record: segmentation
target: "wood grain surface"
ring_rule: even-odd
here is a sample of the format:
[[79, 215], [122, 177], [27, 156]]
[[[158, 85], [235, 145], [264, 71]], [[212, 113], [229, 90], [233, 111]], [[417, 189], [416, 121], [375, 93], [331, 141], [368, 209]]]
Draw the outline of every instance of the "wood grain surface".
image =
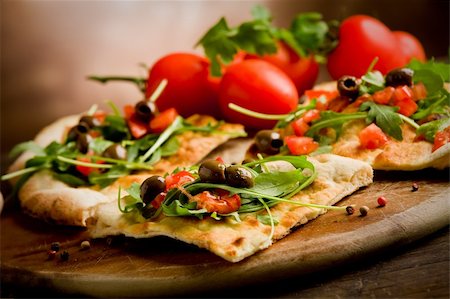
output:
[[[83, 229], [55, 226], [24, 216], [15, 206], [5, 210], [1, 218], [1, 253], [2, 283], [9, 285], [45, 288], [61, 294], [91, 296], [184, 296], [208, 292], [216, 294], [222, 290], [229, 290], [229, 286], [240, 287], [259, 285], [314, 273], [325, 273], [336, 268], [347, 267], [355, 262], [401, 245], [406, 245], [448, 226], [449, 222], [449, 182], [448, 171], [425, 170], [413, 173], [395, 172], [375, 172], [375, 183], [343, 200], [340, 204], [345, 205], [352, 204], [369, 206], [370, 212], [365, 218], [356, 213], [350, 216], [340, 212], [330, 212], [303, 226], [269, 248], [237, 264], [232, 264], [204, 250], [163, 237], [145, 240], [137, 240], [121, 237], [91, 240], [91, 249], [82, 251], [79, 244], [88, 237]], [[69, 251], [69, 261], [62, 261], [58, 254], [52, 261], [46, 258], [51, 242], [61, 242], [61, 251]], [[376, 198], [381, 195], [385, 196], [389, 201], [386, 207], [377, 207]], [[412, 182], [419, 184], [419, 191], [412, 192]]]

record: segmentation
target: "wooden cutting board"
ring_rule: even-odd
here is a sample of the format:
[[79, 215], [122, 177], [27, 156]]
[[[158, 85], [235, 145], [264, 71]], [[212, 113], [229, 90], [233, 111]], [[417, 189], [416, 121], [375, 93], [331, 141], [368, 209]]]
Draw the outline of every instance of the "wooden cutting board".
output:
[[[6, 208], [1, 217], [1, 277], [2, 283], [35, 287], [45, 287], [62, 293], [104, 297], [186, 295], [201, 291], [217, 290], [224, 287], [266, 282], [295, 275], [305, 274], [347, 263], [390, 247], [407, 244], [448, 225], [450, 217], [450, 188], [448, 171], [425, 170], [416, 172], [375, 172], [374, 183], [341, 201], [339, 205], [355, 204], [359, 206], [365, 205], [370, 208], [368, 216], [360, 217], [358, 211], [353, 215], [332, 211], [301, 227], [269, 248], [234, 265], [204, 250], [164, 237], [142, 240], [119, 237], [91, 240], [84, 229], [50, 225], [22, 214], [18, 207]], [[61, 250], [54, 259], [48, 259], [47, 252], [52, 242], [60, 242]], [[378, 207], [377, 199], [380, 195], [389, 199], [386, 207]], [[91, 248], [87, 250], [80, 250], [82, 240], [90, 240]], [[227, 150], [225, 155], [236, 157], [242, 154], [231, 145], [234, 151]], [[69, 259], [64, 262], [58, 254], [65, 250], [69, 253]], [[412, 185], [415, 181], [420, 189], [413, 193]]]

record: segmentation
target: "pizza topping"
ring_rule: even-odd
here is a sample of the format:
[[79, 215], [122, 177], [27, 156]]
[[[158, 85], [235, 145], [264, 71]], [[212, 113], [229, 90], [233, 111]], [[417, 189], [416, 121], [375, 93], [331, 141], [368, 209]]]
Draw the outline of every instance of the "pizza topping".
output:
[[164, 178], [160, 176], [155, 175], [146, 179], [140, 186], [140, 197], [145, 204], [147, 204], [154, 200], [157, 195], [165, 191], [166, 187], [166, 183]]
[[104, 157], [113, 159], [126, 160], [127, 158], [127, 152], [125, 148], [121, 145], [117, 143], [115, 143], [106, 148], [102, 155]]
[[91, 129], [97, 127], [99, 127], [102, 123], [102, 121], [97, 117], [95, 117], [91, 115], [85, 115], [80, 118], [79, 123], [80, 125], [83, 124], [88, 128]]
[[412, 85], [413, 75], [414, 73], [412, 69], [408, 68], [398, 68], [393, 70], [392, 70], [388, 73], [387, 74], [385, 78], [386, 83], [386, 86], [393, 86], [391, 87], [403, 86], [405, 85], [411, 87]]
[[278, 153], [280, 148], [283, 144], [283, 141], [279, 132], [272, 130], [260, 130], [255, 136], [255, 143], [257, 147], [260, 152], [270, 154], [274, 154]]
[[387, 199], [383, 196], [381, 196], [377, 198], [377, 202], [380, 207], [384, 207], [387, 203]]
[[356, 77], [350, 76], [342, 76], [337, 82], [337, 88], [341, 96], [350, 98], [350, 99], [354, 100], [358, 97], [359, 93], [359, 89], [360, 81]]
[[201, 181], [205, 182], [214, 183], [225, 183], [226, 179], [225, 174], [225, 170], [226, 166], [225, 165], [222, 161], [218, 161], [217, 159], [209, 159], [200, 164], [198, 172]]
[[212, 191], [204, 191], [192, 197], [191, 201], [196, 203], [198, 209], [205, 209], [209, 213], [227, 214], [232, 213], [236, 211], [240, 208], [241, 204], [241, 197], [237, 194], [231, 195], [230, 192], [220, 189], [216, 189]]
[[143, 121], [148, 123], [154, 116], [156, 111], [156, 107], [154, 103], [155, 102], [143, 100], [137, 103], [134, 108], [137, 117]]
[[388, 138], [379, 127], [373, 123], [364, 129], [359, 133], [359, 137], [360, 143], [362, 148], [367, 149], [376, 149], [382, 147], [388, 142]]
[[253, 176], [249, 170], [241, 166], [236, 165], [233, 165], [226, 167], [225, 172], [226, 179], [226, 183], [230, 186], [238, 188], [252, 188], [254, 185], [254, 181]]

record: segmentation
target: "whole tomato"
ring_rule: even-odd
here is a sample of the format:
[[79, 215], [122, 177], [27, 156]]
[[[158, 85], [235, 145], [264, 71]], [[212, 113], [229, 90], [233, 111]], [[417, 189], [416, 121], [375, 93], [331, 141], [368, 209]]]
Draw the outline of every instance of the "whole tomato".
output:
[[319, 67], [313, 56], [301, 57], [296, 53], [287, 45], [283, 42], [277, 42], [277, 52], [274, 54], [270, 54], [259, 56], [248, 54], [246, 58], [258, 58], [268, 62], [278, 67], [288, 75], [294, 83], [297, 89], [299, 95], [303, 94], [305, 90], [311, 89], [314, 85], [318, 77]]
[[277, 67], [265, 61], [257, 59], [248, 59], [233, 65], [228, 68], [221, 81], [219, 93], [219, 100], [220, 108], [225, 119], [231, 122], [238, 122], [249, 128], [260, 129], [271, 128], [275, 125], [276, 121], [261, 119], [245, 115], [230, 109], [227, 104], [232, 103], [252, 111], [269, 114], [283, 114], [288, 113], [294, 110], [298, 104], [298, 94], [295, 85], [285, 73]]
[[369, 66], [376, 56], [380, 58], [374, 68], [385, 74], [394, 68], [403, 66], [408, 62], [402, 51], [399, 51], [400, 43], [392, 31], [380, 21], [372, 17], [364, 15], [354, 15], [344, 20], [339, 29], [339, 44], [328, 56], [327, 68], [332, 78], [337, 79], [344, 75], [351, 75], [356, 77], [360, 77], [365, 74]]
[[174, 53], [163, 57], [156, 62], [149, 71], [149, 75], [147, 85], [146, 96], [150, 97], [163, 79], [168, 79], [168, 84], [155, 103], [159, 110], [163, 111], [174, 107], [178, 113], [184, 117], [187, 117], [194, 114], [207, 114], [217, 117], [220, 115], [218, 103], [217, 82], [210, 76], [209, 69], [210, 62], [205, 58], [196, 54], [184, 53]]
[[400, 48], [405, 58], [407, 64], [412, 58], [416, 58], [420, 61], [425, 62], [426, 58], [425, 52], [423, 47], [420, 41], [416, 37], [411, 34], [407, 32], [401, 31], [393, 31], [394, 36], [395, 36], [400, 44]]

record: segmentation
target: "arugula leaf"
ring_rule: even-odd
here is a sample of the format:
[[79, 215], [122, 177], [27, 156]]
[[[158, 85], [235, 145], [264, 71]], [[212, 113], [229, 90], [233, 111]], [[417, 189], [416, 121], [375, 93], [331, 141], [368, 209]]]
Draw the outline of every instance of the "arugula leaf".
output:
[[115, 165], [106, 172], [103, 173], [93, 172], [89, 175], [88, 180], [90, 184], [95, 185], [99, 185], [100, 188], [104, 188], [112, 183], [119, 178], [129, 174], [129, 171], [125, 166], [121, 165]]
[[16, 157], [20, 154], [26, 151], [30, 151], [36, 154], [37, 155], [42, 155], [46, 154], [42, 147], [37, 144], [33, 141], [26, 141], [28, 142], [24, 142], [20, 143], [13, 147], [9, 154], [9, 157], [12, 158]]
[[450, 94], [445, 90], [443, 90], [438, 94], [420, 101], [418, 102], [419, 107], [416, 113], [415, 113], [410, 117], [416, 120], [421, 120], [432, 114], [443, 114], [450, 115]]
[[257, 216], [257, 220], [261, 223], [265, 225], [271, 225], [271, 224], [273, 220], [273, 224], [275, 225], [279, 224], [279, 220], [273, 217], [272, 218], [268, 215], [258, 214]]
[[400, 116], [395, 112], [400, 108], [396, 107], [392, 107], [384, 105], [379, 105], [374, 102], [370, 101], [365, 101], [360, 107], [359, 111], [368, 111], [367, 116], [367, 122], [370, 123], [375, 122], [382, 130], [384, 132], [398, 140], [403, 140], [401, 127], [400, 126], [403, 122]]
[[107, 148], [113, 144], [114, 144], [112, 141], [106, 140], [101, 137], [96, 137], [98, 138], [94, 138], [89, 144], [89, 149], [93, 151], [94, 153], [98, 154], [102, 154]]
[[444, 82], [450, 82], [450, 68], [449, 64], [445, 63], [437, 62], [433, 60], [430, 60], [424, 63], [414, 58], [411, 61], [407, 66], [409, 68], [413, 70], [416, 75], [416, 71], [423, 70], [429, 70], [437, 74], [441, 77]]
[[169, 216], [196, 216], [200, 219], [202, 219], [203, 215], [206, 211], [205, 209], [197, 210], [196, 209], [197, 205], [196, 202], [186, 203], [182, 203], [178, 200], [174, 200], [173, 202], [168, 205], [162, 205], [162, 207], [164, 215]]
[[126, 139], [131, 139], [131, 136], [128, 127], [124, 118], [118, 115], [108, 115], [105, 119], [105, 123], [100, 128], [102, 134], [106, 140], [110, 140], [116, 142]]
[[161, 156], [164, 157], [173, 155], [177, 153], [180, 147], [180, 143], [177, 137], [176, 136], [172, 136], [171, 138], [164, 143], [161, 147]]
[[416, 131], [417, 135], [423, 135], [427, 141], [432, 142], [434, 142], [435, 134], [440, 131], [442, 131], [446, 128], [450, 126], [450, 118], [445, 118], [441, 119], [429, 122], [422, 125]]
[[67, 173], [54, 173], [53, 175], [55, 179], [59, 180], [73, 187], [78, 187], [84, 185], [86, 185], [86, 181], [74, 175]]
[[440, 75], [432, 70], [428, 69], [419, 69], [415, 71], [414, 70], [413, 81], [414, 83], [418, 83], [420, 82], [424, 84], [426, 88], [428, 94], [433, 94], [440, 91], [443, 87], [444, 81]]
[[302, 173], [302, 169], [297, 169], [292, 171], [286, 172], [276, 172], [262, 173], [255, 177], [254, 182], [254, 186], [250, 189], [261, 194], [273, 196], [282, 196], [289, 193], [295, 189], [298, 185], [306, 179]]
[[379, 90], [382, 90], [385, 86], [385, 81], [384, 77], [381, 72], [377, 71], [370, 71], [361, 77], [362, 82], [360, 86], [360, 94], [372, 94]]

